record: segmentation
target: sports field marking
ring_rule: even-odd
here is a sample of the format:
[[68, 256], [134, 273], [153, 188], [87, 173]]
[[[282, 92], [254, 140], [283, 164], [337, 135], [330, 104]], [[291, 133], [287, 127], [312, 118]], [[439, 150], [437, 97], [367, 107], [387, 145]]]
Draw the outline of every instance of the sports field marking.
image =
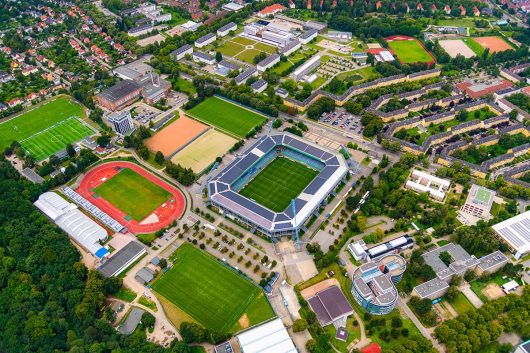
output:
[[159, 207], [171, 197], [170, 192], [155, 184], [129, 168], [124, 168], [117, 174], [97, 187], [96, 191], [98, 195], [137, 221], [141, 221]]
[[205, 100], [193, 108], [187, 111], [187, 115], [217, 127], [222, 130], [241, 138], [243, 137], [255, 127], [265, 122], [268, 119], [259, 114], [217, 97], [210, 97]]
[[412, 39], [410, 40], [391, 40], [387, 41], [388, 45], [396, 55], [401, 62], [406, 63], [426, 62], [430, 62], [435, 61], [424, 48], [420, 44], [417, 40]]
[[79, 119], [84, 115], [82, 106], [73, 102], [67, 97], [60, 96], [55, 99], [24, 112], [17, 116], [0, 123], [0, 150], [4, 149], [14, 141], [19, 141], [24, 149], [34, 156], [39, 161], [65, 148], [66, 144], [76, 142], [95, 133], [92, 129], [81, 123]]
[[[258, 287], [235, 273], [210, 255], [195, 248], [190, 244], [185, 243], [176, 250], [174, 263], [170, 270], [166, 273], [152, 285], [154, 290], [180, 308], [202, 325], [217, 332], [228, 333], [234, 325], [247, 309], [256, 312], [262, 312], [259, 316], [260, 322], [273, 317], [274, 313], [267, 302], [260, 300], [258, 309], [253, 304], [259, 299], [262, 292]], [[251, 326], [260, 323], [258, 322], [250, 322]], [[249, 315], [249, 317], [256, 317], [256, 314]]]
[[314, 178], [318, 175], [318, 171], [314, 170], [299, 162], [290, 159], [286, 157], [280, 156], [275, 159], [270, 163], [249, 182], [244, 188], [239, 191], [240, 194], [257, 202], [273, 211], [278, 212], [284, 211], [289, 205], [292, 199], [296, 198]]

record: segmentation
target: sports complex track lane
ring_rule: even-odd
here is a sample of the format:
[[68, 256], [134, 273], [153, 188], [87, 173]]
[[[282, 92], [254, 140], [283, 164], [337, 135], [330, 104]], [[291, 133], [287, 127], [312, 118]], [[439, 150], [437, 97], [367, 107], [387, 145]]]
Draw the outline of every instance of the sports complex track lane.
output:
[[[117, 162], [109, 162], [95, 167], [85, 174], [80, 183], [79, 187], [76, 191], [81, 195], [108, 214], [133, 233], [151, 233], [168, 226], [175, 220], [179, 219], [185, 211], [186, 201], [184, 196], [181, 191], [139, 166], [130, 162], [121, 161]], [[90, 191], [104, 182], [117, 173], [115, 167], [128, 168], [134, 171], [151, 182], [163, 188], [172, 194], [173, 203], [165, 202], [165, 207], [160, 206], [154, 211], [159, 219], [158, 223], [142, 224], [134, 219], [128, 220], [125, 219], [126, 214], [111, 203], [101, 197], [93, 198], [94, 191]], [[107, 177], [104, 181], [100, 180]]]

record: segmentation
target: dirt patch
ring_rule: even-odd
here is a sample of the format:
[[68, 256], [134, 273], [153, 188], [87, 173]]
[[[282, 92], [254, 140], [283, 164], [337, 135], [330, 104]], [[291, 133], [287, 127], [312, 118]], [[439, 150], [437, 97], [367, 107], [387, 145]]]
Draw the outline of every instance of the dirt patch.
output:
[[483, 289], [482, 290], [482, 294], [484, 294], [489, 301], [496, 299], [505, 295], [504, 291], [498, 285], [494, 283], [490, 283]]
[[243, 329], [249, 327], [249, 319], [246, 313], [241, 316], [241, 317], [238, 321], [239, 324]]
[[499, 52], [507, 50], [513, 49], [508, 43], [501, 38], [499, 37], [491, 36], [487, 36], [489, 37], [483, 37], [473, 38], [474, 41], [478, 43], [485, 49], [489, 49], [491, 54], [492, 53]]
[[176, 328], [180, 327], [180, 323], [187, 322], [199, 323], [189, 315], [165, 298], [157, 293], [153, 292], [156, 296], [160, 303], [163, 311], [167, 318]]
[[208, 126], [189, 118], [185, 116], [181, 116], [180, 118], [161, 130], [152, 137], [145, 141], [145, 145], [153, 152], [160, 151], [166, 158], [188, 145], [206, 131], [208, 130]]
[[338, 280], [334, 278], [330, 278], [318, 283], [303, 290], [301, 292], [302, 297], [306, 300], [314, 296], [318, 293], [332, 286], [336, 286], [340, 287]]

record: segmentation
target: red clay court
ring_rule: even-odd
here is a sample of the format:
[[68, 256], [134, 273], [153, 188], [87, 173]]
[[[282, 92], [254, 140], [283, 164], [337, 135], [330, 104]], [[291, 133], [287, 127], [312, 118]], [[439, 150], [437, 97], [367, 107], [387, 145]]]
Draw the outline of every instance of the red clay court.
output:
[[[185, 198], [181, 191], [134, 163], [122, 161], [110, 162], [97, 166], [86, 173], [81, 181], [77, 192], [109, 215], [133, 233], [152, 233], [170, 225], [174, 220], [178, 220], [184, 212], [186, 203]], [[149, 215], [141, 221], [137, 221], [128, 216], [126, 213], [108, 201], [99, 196], [95, 195], [95, 189], [106, 182], [125, 168], [132, 170], [150, 182], [162, 188], [171, 194], [170, 198], [164, 202]]]

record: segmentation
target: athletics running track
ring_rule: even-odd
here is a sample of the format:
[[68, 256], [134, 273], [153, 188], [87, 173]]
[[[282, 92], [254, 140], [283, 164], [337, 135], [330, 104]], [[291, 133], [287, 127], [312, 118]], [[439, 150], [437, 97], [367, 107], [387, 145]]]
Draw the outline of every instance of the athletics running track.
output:
[[[186, 201], [182, 192], [136, 164], [129, 162], [119, 161], [117, 162], [109, 162], [98, 166], [90, 170], [82, 179], [79, 187], [76, 191], [81, 195], [112, 217], [125, 227], [132, 233], [152, 233], [170, 225], [174, 220], [178, 220], [182, 215], [185, 210]], [[158, 218], [158, 222], [146, 224], [143, 224], [133, 219], [127, 221], [125, 213], [101, 197], [94, 198], [94, 189], [118, 173], [123, 168], [127, 168], [131, 169], [150, 181], [170, 192], [173, 196], [154, 211]], [[143, 202], [139, 199], [138, 202]]]

